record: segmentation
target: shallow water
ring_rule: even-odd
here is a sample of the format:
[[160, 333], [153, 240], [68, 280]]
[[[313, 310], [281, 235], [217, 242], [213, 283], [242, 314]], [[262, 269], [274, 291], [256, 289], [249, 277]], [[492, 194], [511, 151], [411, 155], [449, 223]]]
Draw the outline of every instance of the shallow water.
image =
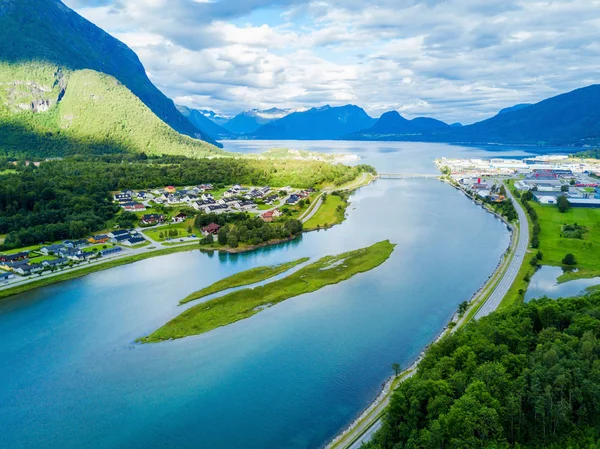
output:
[[[31, 292], [0, 303], [0, 447], [89, 447], [300, 449], [321, 447], [356, 416], [377, 394], [382, 384], [392, 373], [392, 362], [407, 366], [441, 330], [462, 300], [469, 299], [493, 271], [510, 241], [506, 226], [439, 180], [380, 180], [353, 195], [348, 221], [329, 230], [310, 233], [293, 242], [238, 255], [210, 255], [196, 251], [154, 258]], [[150, 346], [132, 343], [180, 313], [179, 299], [224, 277], [252, 267], [288, 261], [307, 256], [313, 259], [370, 245], [386, 238], [399, 245], [384, 265], [342, 283], [286, 301], [241, 322], [195, 337]], [[360, 143], [368, 158], [381, 171], [434, 171], [431, 160], [446, 149], [448, 155], [484, 152], [459, 147]]]
[[563, 273], [562, 267], [542, 266], [531, 279], [529, 287], [525, 295], [525, 300], [528, 301], [545, 296], [555, 299], [565, 297], [569, 297], [581, 295], [586, 293], [585, 291], [588, 287], [600, 284], [600, 277], [588, 279], [579, 279], [559, 284], [557, 280]]

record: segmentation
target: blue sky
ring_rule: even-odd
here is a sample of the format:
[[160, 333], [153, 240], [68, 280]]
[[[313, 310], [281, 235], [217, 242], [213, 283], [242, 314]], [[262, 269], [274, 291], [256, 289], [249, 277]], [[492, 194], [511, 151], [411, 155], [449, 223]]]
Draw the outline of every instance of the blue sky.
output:
[[178, 103], [193, 107], [211, 109], [229, 115], [251, 108], [287, 107], [298, 108], [324, 105], [358, 104], [375, 117], [392, 108], [407, 117], [428, 116], [451, 122], [471, 123], [494, 115], [498, 110], [517, 103], [534, 102], [569, 90], [600, 82], [600, 0], [248, 0], [62, 0], [69, 6], [127, 44], [137, 52], [153, 82]]

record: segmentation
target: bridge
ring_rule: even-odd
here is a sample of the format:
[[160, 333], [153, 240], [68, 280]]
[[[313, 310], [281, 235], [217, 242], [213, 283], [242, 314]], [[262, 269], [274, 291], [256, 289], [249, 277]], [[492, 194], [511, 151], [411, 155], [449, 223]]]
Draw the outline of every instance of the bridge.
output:
[[381, 173], [377, 176], [382, 179], [412, 179], [416, 178], [427, 179], [436, 179], [440, 177], [440, 174], [427, 174], [405, 173]]

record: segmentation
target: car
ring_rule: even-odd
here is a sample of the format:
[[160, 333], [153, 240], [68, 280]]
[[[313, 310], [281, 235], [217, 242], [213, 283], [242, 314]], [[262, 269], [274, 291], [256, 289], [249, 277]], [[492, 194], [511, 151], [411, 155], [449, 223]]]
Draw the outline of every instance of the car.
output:
[[178, 240], [181, 242], [182, 242], [185, 240], [183, 239]]

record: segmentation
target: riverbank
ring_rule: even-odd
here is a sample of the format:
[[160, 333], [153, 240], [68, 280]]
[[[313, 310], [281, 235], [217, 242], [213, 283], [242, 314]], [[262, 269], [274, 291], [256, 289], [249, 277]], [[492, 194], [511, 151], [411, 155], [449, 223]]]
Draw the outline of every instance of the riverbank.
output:
[[81, 265], [70, 268], [65, 271], [48, 274], [40, 278], [31, 277], [24, 279], [23, 283], [16, 285], [0, 289], [0, 300], [35, 289], [51, 285], [65, 281], [79, 278], [90, 274], [133, 263], [149, 258], [198, 249], [198, 245], [184, 245], [176, 247], [154, 250], [147, 252], [124, 257], [111, 259], [92, 265]]
[[[447, 325], [443, 328], [435, 339], [427, 345], [413, 363], [397, 377], [391, 377], [385, 382], [379, 395], [355, 420], [355, 421], [327, 445], [325, 449], [354, 449], [359, 447], [363, 437], [372, 435], [390, 400], [396, 386], [401, 382], [409, 378], [414, 374], [429, 347], [434, 343], [439, 341], [449, 333], [456, 331], [469, 322], [481, 309], [496, 290], [510, 268], [512, 264], [519, 245], [521, 235], [518, 226], [510, 223], [501, 215], [494, 210], [482, 205], [483, 209], [503, 221], [511, 232], [511, 240], [508, 248], [500, 260], [496, 269], [488, 278], [484, 284], [473, 296], [469, 302], [469, 307], [461, 318], [456, 313]], [[476, 200], [463, 189], [445, 177], [441, 177], [440, 179], [460, 191], [477, 204]]]
[[367, 247], [334, 256], [327, 256], [279, 280], [254, 288], [239, 290], [194, 306], [146, 337], [136, 340], [142, 343], [154, 343], [172, 339], [177, 339], [208, 332], [219, 327], [225, 326], [250, 317], [269, 307], [291, 298], [316, 291], [327, 286], [342, 282], [358, 274], [372, 270], [385, 262], [391, 255], [396, 245], [386, 240]]

